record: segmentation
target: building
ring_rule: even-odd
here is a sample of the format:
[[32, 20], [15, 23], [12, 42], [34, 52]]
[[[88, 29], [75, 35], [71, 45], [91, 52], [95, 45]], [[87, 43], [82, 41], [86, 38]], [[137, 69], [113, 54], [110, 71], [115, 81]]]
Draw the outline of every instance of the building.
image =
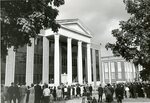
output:
[[[18, 49], [17, 52], [13, 52], [13, 47], [9, 48], [8, 52], [8, 56], [6, 57], [6, 61], [2, 61], [2, 82], [6, 85], [10, 85], [11, 82], [26, 82], [28, 86], [32, 83], [35, 83], [40, 81], [48, 83], [54, 83], [55, 85], [59, 85], [64, 77], [62, 74], [68, 74], [65, 76], [66, 78], [68, 83], [70, 84], [74, 82], [78, 82], [83, 85], [83, 82], [87, 82], [91, 83], [92, 79], [91, 61], [91, 50], [93, 54], [98, 56], [100, 47], [96, 50], [94, 49], [96, 48], [91, 49], [92, 47], [91, 39], [92, 37], [91, 33], [83, 25], [78, 19], [69, 19], [67, 20], [59, 20], [57, 21], [61, 26], [58, 33], [54, 33], [50, 30], [52, 29], [41, 30], [41, 32], [39, 35], [36, 39], [31, 38], [32, 46], [28, 46], [28, 45]], [[92, 73], [96, 73], [95, 68], [96, 70], [96, 66], [95, 60], [93, 60], [94, 62], [93, 69], [94, 69]], [[97, 72], [97, 74], [100, 79], [100, 72]], [[96, 56], [93, 56], [92, 59], [97, 59], [96, 58]], [[95, 74], [94, 75], [93, 74], [95, 82], [96, 80]], [[99, 59], [100, 55], [98, 58]]]
[[26, 82], [27, 85], [30, 85], [32, 83], [36, 83], [40, 81], [43, 83], [48, 83], [56, 85], [67, 82], [68, 84], [77, 83], [77, 82], [81, 84], [86, 83], [84, 82], [92, 83], [96, 86], [96, 83], [112, 83], [118, 81], [126, 81], [125, 77], [131, 82], [134, 78], [134, 68], [133, 71], [133, 77], [128, 76], [132, 74], [127, 71], [126, 62], [122, 59], [116, 59], [112, 57], [106, 57], [101, 58], [100, 49], [100, 45], [94, 44], [91, 41], [92, 35], [86, 27], [82, 24], [80, 20], [76, 19], [67, 19], [65, 20], [59, 20], [57, 21], [61, 26], [58, 33], [51, 32], [51, 29], [41, 30], [39, 36], [35, 39], [31, 38], [32, 45], [30, 46], [27, 45], [18, 49], [15, 53], [12, 47], [8, 49], [8, 54], [5, 61], [4, 59], [1, 63], [1, 82], [7, 86], [9, 86], [11, 82]]

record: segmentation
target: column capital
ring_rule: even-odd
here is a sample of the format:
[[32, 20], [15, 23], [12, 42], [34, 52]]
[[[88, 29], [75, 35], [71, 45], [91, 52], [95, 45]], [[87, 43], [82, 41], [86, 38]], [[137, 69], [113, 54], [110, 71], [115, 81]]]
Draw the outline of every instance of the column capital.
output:
[[72, 38], [68, 37], [67, 40], [69, 42], [73, 41], [72, 40]]
[[72, 38], [70, 37], [66, 38], [72, 40]]
[[82, 42], [82, 41], [79, 40], [78, 43], [78, 45], [83, 43]]
[[55, 34], [54, 37], [55, 39], [59, 39], [60, 34], [59, 36], [59, 34]]
[[87, 43], [87, 47], [90, 47], [91, 45], [91, 43]]
[[93, 52], [94, 51], [97, 50], [95, 48], [91, 48]]

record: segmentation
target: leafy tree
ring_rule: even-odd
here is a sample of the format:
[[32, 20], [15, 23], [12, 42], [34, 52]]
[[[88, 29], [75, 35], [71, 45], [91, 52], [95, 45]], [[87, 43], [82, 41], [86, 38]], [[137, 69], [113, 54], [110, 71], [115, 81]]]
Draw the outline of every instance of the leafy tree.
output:
[[[127, 60], [127, 61], [131, 61], [136, 65], [134, 66], [140, 65], [144, 67], [142, 68], [145, 68], [143, 72], [140, 73], [142, 73], [141, 77], [145, 76], [143, 74], [146, 76], [150, 76], [150, 0], [124, 0], [124, 4], [126, 5], [126, 9], [129, 14], [131, 14], [131, 17], [126, 21], [120, 21], [120, 27], [117, 29], [112, 30], [112, 35], [116, 38], [116, 42], [112, 44], [107, 42], [106, 47], [108, 49], [110, 48], [115, 56], [121, 56]], [[146, 75], [145, 72], [145, 71], [147, 71]]]
[[55, 20], [58, 14], [58, 12], [57, 7], [58, 7], [64, 4], [64, 0], [7, 0], [5, 1], [1, 1], [1, 10], [0, 8], [1, 15], [0, 19], [1, 23], [1, 51], [2, 57], [6, 57], [5, 56], [7, 53], [7, 48], [14, 46], [14, 50], [15, 50], [19, 47], [23, 46], [26, 44], [31, 45], [30, 39], [31, 37], [35, 38], [40, 32], [41, 29], [51, 28], [53, 30], [51, 31], [57, 32], [60, 26]]

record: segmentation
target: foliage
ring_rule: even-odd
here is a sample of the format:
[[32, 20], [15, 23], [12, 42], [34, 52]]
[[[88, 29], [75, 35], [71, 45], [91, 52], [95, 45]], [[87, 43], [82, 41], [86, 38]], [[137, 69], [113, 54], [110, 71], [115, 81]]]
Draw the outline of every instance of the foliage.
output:
[[1, 15], [0, 19], [1, 23], [1, 50], [2, 57], [6, 55], [7, 53], [7, 48], [8, 48], [14, 45], [15, 51], [18, 47], [23, 46], [26, 44], [31, 45], [30, 39], [31, 37], [35, 38], [40, 32], [41, 29], [51, 28], [53, 30], [51, 31], [57, 32], [60, 26], [55, 20], [58, 14], [58, 12], [57, 7], [58, 7], [64, 4], [64, 0], [8, 0], [4, 1], [1, 1], [1, 11], [0, 9]]
[[146, 69], [142, 69], [144, 70], [140, 71], [140, 78], [144, 81], [149, 80], [150, 82], [150, 70]]
[[126, 21], [120, 21], [120, 28], [112, 30], [112, 35], [116, 38], [116, 42], [114, 44], [108, 43], [107, 43], [106, 47], [107, 49], [110, 48], [115, 56], [121, 56], [127, 60], [127, 61], [131, 61], [136, 65], [140, 64], [141, 65], [147, 70], [150, 71], [150, 0], [124, 0], [125, 6], [126, 4], [126, 9], [129, 14], [131, 14], [131, 17]]

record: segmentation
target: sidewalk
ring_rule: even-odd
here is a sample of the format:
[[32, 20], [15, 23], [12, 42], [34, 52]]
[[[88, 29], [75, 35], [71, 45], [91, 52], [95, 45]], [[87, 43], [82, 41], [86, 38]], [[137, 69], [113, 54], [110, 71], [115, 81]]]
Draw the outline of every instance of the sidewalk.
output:
[[[122, 102], [123, 103], [150, 103], [150, 99], [146, 98], [124, 98]], [[70, 100], [57, 101], [53, 103], [81, 103], [82, 101], [82, 97], [78, 98], [74, 98]], [[93, 93], [92, 97], [95, 97], [98, 101], [98, 96], [97, 91], [93, 91], [92, 95]], [[103, 94], [103, 102], [102, 103], [106, 103], [107, 102], [104, 102], [105, 100], [105, 95]], [[117, 103], [117, 101], [115, 98], [114, 101], [111, 103]]]
[[[121, 102], [124, 103], [150, 103], [150, 99], [146, 98], [137, 98], [135, 99], [131, 98], [127, 98], [129, 99], [125, 99]], [[53, 103], [81, 103], [82, 102], [82, 98], [77, 99], [79, 98], [75, 98], [75, 99], [63, 101], [57, 101]], [[111, 103], [117, 103], [116, 99], [113, 99], [115, 100]], [[105, 98], [102, 103], [106, 103], [107, 102], [103, 102], [105, 101]]]

